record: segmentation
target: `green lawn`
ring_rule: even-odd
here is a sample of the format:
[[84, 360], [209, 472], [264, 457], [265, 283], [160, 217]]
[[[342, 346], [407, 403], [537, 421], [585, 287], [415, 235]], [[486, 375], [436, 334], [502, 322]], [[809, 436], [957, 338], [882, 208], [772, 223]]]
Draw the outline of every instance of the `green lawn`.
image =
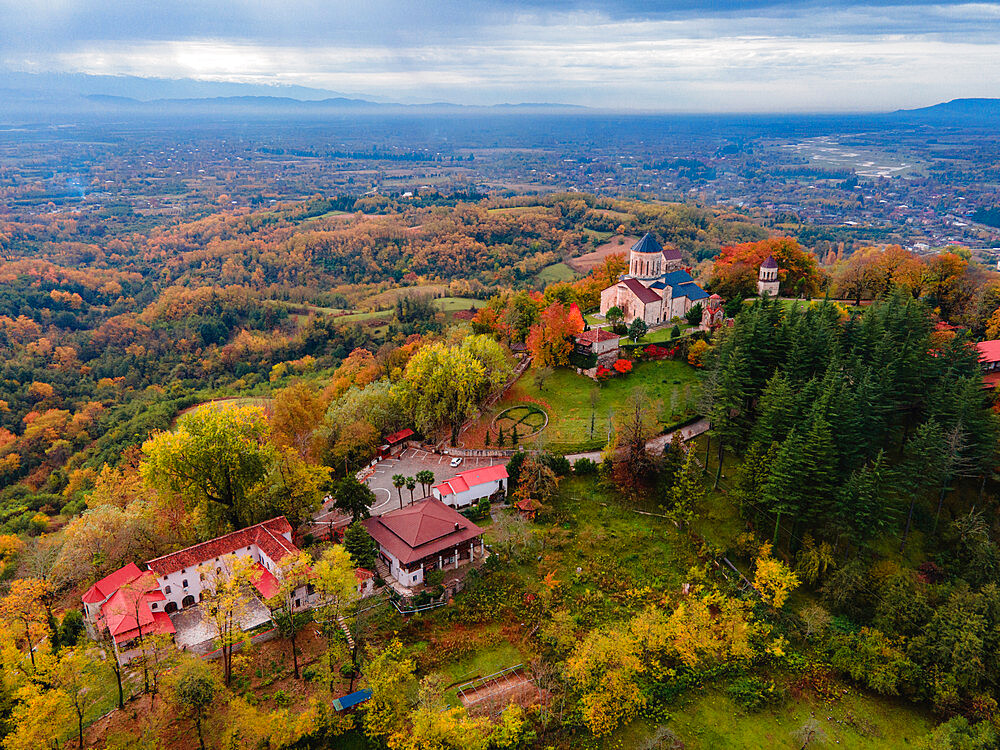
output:
[[463, 297], [444, 297], [433, 300], [433, 303], [437, 309], [443, 312], [452, 312], [460, 310], [467, 310], [471, 308], [481, 308], [487, 303], [483, 300]]
[[[550, 424], [535, 440], [558, 452], [600, 449], [605, 443], [616, 411], [637, 387], [645, 390], [650, 401], [659, 403], [658, 417], [661, 429], [693, 416], [700, 389], [700, 373], [685, 363], [669, 360], [655, 362], [637, 363], [628, 376], [613, 378], [601, 385], [566, 368], [559, 368], [544, 381], [539, 389], [532, 370], [528, 371], [488, 416], [490, 420], [505, 409], [519, 403], [536, 403], [546, 410]], [[596, 400], [591, 407], [591, 393]]]
[[[637, 343], [642, 344], [661, 343], [669, 341], [673, 325], [671, 324], [650, 331], [634, 343], [629, 336], [623, 336], [618, 343], [622, 345]], [[685, 323], [679, 325], [682, 334], [693, 327]]]
[[338, 322], [360, 322], [385, 317], [390, 317], [394, 314], [394, 310], [383, 310], [379, 311], [372, 311], [353, 313], [336, 317]]
[[[532, 568], [527, 574], [529, 580], [538, 578], [540, 570], [554, 570], [558, 579], [568, 587], [573, 596], [567, 600], [571, 610], [590, 625], [609, 620], [617, 621], [627, 617], [628, 611], [620, 598], [616, 600], [614, 594], [645, 585], [664, 590], [673, 590], [680, 586], [688, 570], [698, 562], [689, 540], [672, 522], [664, 518], [636, 513], [634, 504], [626, 503], [615, 489], [603, 486], [593, 477], [570, 476], [561, 480], [557, 493], [548, 502], [563, 521], [559, 526], [565, 534], [564, 542], [549, 542], [543, 552], [539, 569]], [[659, 512], [655, 506], [644, 504], [640, 509]], [[640, 600], [634, 606], [645, 606]]]
[[546, 286], [554, 283], [574, 281], [581, 276], [563, 261], [544, 268], [536, 274], [536, 280]]

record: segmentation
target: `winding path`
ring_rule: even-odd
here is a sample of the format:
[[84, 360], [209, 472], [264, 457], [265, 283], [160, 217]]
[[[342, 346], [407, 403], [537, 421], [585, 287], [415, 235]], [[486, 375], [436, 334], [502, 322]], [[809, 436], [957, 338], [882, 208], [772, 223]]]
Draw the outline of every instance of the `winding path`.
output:
[[[646, 449], [654, 453], [662, 453], [663, 449], [671, 440], [675, 432], [680, 432], [682, 440], [688, 441], [708, 431], [711, 425], [707, 418], [703, 418], [678, 430], [665, 433], [653, 438], [646, 443]], [[601, 461], [601, 450], [582, 453], [570, 454], [565, 457], [571, 462], [584, 457], [596, 462]]]

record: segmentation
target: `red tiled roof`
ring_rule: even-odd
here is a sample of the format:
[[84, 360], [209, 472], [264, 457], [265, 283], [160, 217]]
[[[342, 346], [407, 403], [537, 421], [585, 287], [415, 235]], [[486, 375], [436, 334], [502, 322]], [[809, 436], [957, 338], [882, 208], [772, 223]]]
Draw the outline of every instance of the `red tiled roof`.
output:
[[[168, 614], [162, 611], [152, 613], [152, 621], [148, 626], [144, 625], [142, 629], [142, 635], [145, 636], [156, 634], [172, 634], [176, 632], [175, 628]], [[123, 643], [133, 639], [139, 635], [139, 628], [132, 630], [123, 632], [115, 636], [115, 643]]]
[[385, 438], [385, 443], [391, 445], [392, 445], [415, 435], [412, 429], [407, 428], [391, 434]]
[[484, 532], [481, 528], [436, 498], [428, 498], [413, 505], [362, 521], [372, 538], [384, 549], [403, 563], [410, 563], [481, 536]]
[[269, 599], [275, 596], [280, 589], [280, 585], [274, 575], [259, 563], [255, 563], [251, 573], [251, 581], [255, 587], [264, 599]]
[[979, 361], [983, 363], [989, 363], [1000, 362], [1000, 340], [990, 340], [977, 343], [976, 347], [979, 353]]
[[[149, 605], [152, 601], [162, 601], [166, 598], [157, 587], [155, 575], [148, 571], [138, 578], [121, 586], [105, 603], [101, 609], [103, 624], [119, 642], [139, 634], [140, 628], [144, 634], [154, 624], [154, 617]], [[135, 635], [127, 637], [130, 632]]]
[[633, 278], [627, 278], [622, 281], [631, 292], [641, 301], [646, 304], [658, 301], [662, 299], [657, 293], [647, 288], [637, 280]]
[[150, 569], [162, 576], [185, 568], [194, 567], [206, 561], [235, 551], [246, 546], [255, 545], [273, 561], [277, 563], [287, 555], [298, 551], [296, 547], [282, 535], [291, 532], [291, 526], [285, 517], [281, 516], [261, 523], [152, 560], [147, 563]]
[[611, 339], [618, 339], [619, 336], [602, 328], [593, 328], [579, 334], [576, 338], [577, 342], [583, 344], [590, 344], [602, 342]]
[[142, 571], [133, 563], [129, 564], [96, 582], [83, 594], [82, 599], [84, 603], [93, 604], [105, 601], [121, 587], [137, 579], [142, 575]]
[[357, 581], [363, 581], [374, 578], [376, 576], [373, 572], [363, 568], [355, 568], [355, 576]]
[[454, 477], [439, 484], [434, 487], [443, 495], [463, 492], [473, 487], [508, 478], [506, 466], [501, 464], [468, 470], [459, 473]]

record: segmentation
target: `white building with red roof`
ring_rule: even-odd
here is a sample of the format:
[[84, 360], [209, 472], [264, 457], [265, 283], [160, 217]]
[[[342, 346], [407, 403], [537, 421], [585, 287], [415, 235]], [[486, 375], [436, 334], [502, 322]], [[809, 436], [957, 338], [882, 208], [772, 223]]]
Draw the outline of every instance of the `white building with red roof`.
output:
[[155, 575], [148, 571], [141, 571], [133, 562], [95, 583], [83, 596], [86, 627], [92, 638], [99, 638], [104, 631], [108, 631], [116, 653], [120, 661], [125, 662], [132, 658], [136, 642], [143, 637], [155, 634], [173, 634], [175, 629], [170, 617], [158, 607], [165, 598], [157, 587]]
[[508, 476], [505, 464], [498, 464], [485, 467], [466, 470], [432, 487], [432, 496], [447, 505], [456, 508], [462, 508], [470, 506], [485, 498], [491, 498], [505, 491]]
[[[250, 558], [253, 563], [253, 584], [262, 602], [280, 592], [283, 560], [299, 551], [292, 541], [292, 528], [283, 516], [147, 561], [146, 572], [131, 563], [97, 582], [83, 596], [86, 625], [91, 636], [96, 638], [106, 630], [111, 632], [123, 663], [132, 657], [130, 646], [141, 637], [156, 633], [175, 633], [173, 614], [195, 607], [201, 600], [203, 591], [211, 586], [214, 575], [224, 575], [231, 569], [230, 562], [235, 558]], [[291, 595], [293, 608], [299, 610], [310, 608], [317, 603], [318, 595], [310, 584], [297, 588]], [[359, 580], [362, 590], [366, 589], [365, 580]]]
[[485, 555], [482, 539], [483, 529], [435, 497], [430, 497], [404, 508], [362, 521], [378, 548], [378, 556], [392, 577], [406, 588], [422, 585], [426, 574], [434, 570], [457, 569], [463, 562], [467, 563]]
[[[149, 561], [146, 565], [156, 574], [158, 586], [165, 596], [163, 610], [169, 613], [192, 606], [200, 601], [203, 588], [211, 584], [210, 576], [206, 576], [206, 572], [223, 573], [226, 556], [249, 557], [254, 561], [255, 579], [253, 584], [263, 599], [271, 598], [279, 589], [280, 563], [287, 556], [297, 553], [298, 549], [292, 542], [292, 529], [288, 521], [281, 516]], [[307, 595], [303, 592], [296, 592], [300, 607], [307, 607]]]
[[989, 340], [978, 342], [976, 346], [979, 356], [979, 361], [984, 371], [984, 387], [995, 387], [1000, 380], [1000, 340]]

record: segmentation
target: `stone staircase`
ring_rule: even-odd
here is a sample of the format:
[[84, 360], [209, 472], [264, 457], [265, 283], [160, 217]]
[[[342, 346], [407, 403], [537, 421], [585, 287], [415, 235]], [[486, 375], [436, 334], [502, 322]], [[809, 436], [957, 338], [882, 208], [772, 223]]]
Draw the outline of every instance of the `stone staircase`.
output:
[[354, 640], [347, 623], [343, 616], [338, 616], [337, 620], [340, 627], [342, 629], [346, 636], [348, 644], [351, 650], [355, 649], [355, 644]]

